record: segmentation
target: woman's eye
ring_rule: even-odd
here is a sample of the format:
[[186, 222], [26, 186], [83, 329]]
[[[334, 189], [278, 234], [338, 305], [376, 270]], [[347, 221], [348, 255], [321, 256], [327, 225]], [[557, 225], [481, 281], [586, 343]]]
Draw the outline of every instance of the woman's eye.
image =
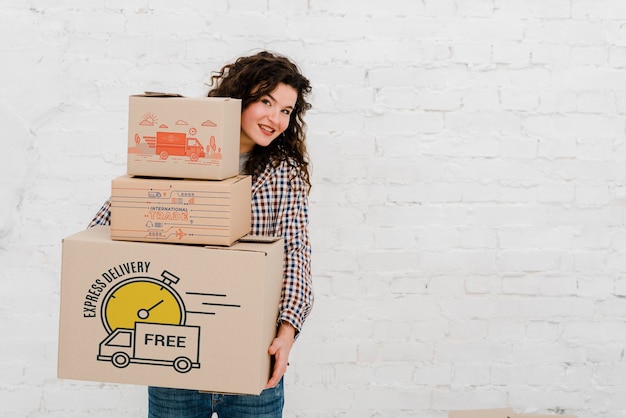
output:
[[291, 112], [289, 111], [291, 110], [285, 109], [282, 111], [285, 115], [290, 115]]
[[270, 105], [272, 104], [270, 103], [269, 99], [261, 99], [261, 102], [264, 104], [269, 106]]

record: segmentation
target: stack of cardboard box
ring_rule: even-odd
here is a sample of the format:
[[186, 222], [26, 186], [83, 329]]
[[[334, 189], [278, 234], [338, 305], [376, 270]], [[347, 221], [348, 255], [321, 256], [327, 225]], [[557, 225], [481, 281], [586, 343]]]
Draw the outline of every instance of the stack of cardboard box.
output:
[[233, 393], [259, 394], [269, 378], [271, 358], [266, 351], [274, 336], [283, 272], [283, 244], [281, 238], [249, 237], [251, 222], [251, 177], [238, 175], [241, 102], [235, 98], [187, 98], [176, 95], [147, 94], [129, 97], [128, 173], [111, 181], [111, 227], [98, 226], [63, 239], [58, 376], [62, 378], [161, 386]]
[[229, 245], [250, 231], [250, 201], [251, 185], [249, 176], [238, 176], [241, 100], [224, 98], [191, 98], [143, 95], [131, 96], [129, 107], [128, 162], [127, 175], [113, 180], [111, 200], [112, 207], [111, 238], [124, 240], [219, 245]]

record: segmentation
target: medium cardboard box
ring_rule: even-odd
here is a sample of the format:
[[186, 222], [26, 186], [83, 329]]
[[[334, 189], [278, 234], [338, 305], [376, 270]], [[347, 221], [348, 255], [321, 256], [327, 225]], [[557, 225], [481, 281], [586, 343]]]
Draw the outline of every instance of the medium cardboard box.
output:
[[58, 366], [58, 378], [105, 382], [160, 386], [230, 393], [259, 394], [270, 377], [270, 357], [266, 351], [275, 336], [282, 282], [284, 250], [282, 239], [274, 239], [267, 243], [239, 242], [230, 247], [211, 247], [119, 241], [111, 240], [108, 226], [98, 226], [63, 239]]
[[225, 180], [215, 181], [133, 177], [126, 175], [112, 180], [111, 205], [111, 239], [119, 240], [217, 245], [229, 245], [250, 232], [251, 226], [251, 176], [236, 176]]
[[129, 103], [128, 143], [127, 173], [130, 175], [221, 180], [238, 174], [241, 108], [241, 100], [230, 98], [193, 98], [155, 93], [130, 96]]
[[576, 416], [570, 415], [561, 415], [539, 414], [517, 414], [510, 408], [501, 408], [499, 409], [466, 410], [450, 411], [449, 414], [449, 418], [558, 418], [577, 418]]

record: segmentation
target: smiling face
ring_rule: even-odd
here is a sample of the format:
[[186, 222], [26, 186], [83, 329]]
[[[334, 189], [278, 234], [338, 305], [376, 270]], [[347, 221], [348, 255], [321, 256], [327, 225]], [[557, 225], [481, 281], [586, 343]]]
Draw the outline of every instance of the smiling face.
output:
[[289, 127], [290, 116], [294, 108], [297, 100], [298, 94], [296, 89], [284, 83], [279, 83], [274, 91], [262, 97], [257, 101], [252, 103], [243, 110], [241, 116], [240, 154], [251, 151], [255, 145], [267, 146]]

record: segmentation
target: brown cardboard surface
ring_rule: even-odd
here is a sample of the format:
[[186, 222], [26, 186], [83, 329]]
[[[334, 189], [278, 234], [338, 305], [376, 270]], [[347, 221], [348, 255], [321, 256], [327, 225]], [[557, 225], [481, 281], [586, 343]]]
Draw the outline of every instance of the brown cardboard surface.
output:
[[169, 96], [147, 95], [132, 95], [129, 100], [128, 145], [127, 173], [133, 175], [160, 177], [189, 178], [215, 180], [221, 180], [238, 174], [241, 107], [241, 100], [229, 98], [194, 98]]
[[511, 408], [501, 408], [499, 409], [466, 410], [450, 411], [449, 414], [449, 418], [558, 418], [577, 418], [575, 415], [561, 415], [539, 414], [515, 414]]
[[545, 414], [515, 414], [511, 417], [514, 418], [577, 418], [577, 416], [573, 415], [567, 415]]
[[218, 181], [192, 180], [133, 177], [126, 175], [112, 180], [111, 205], [111, 239], [118, 240], [217, 245], [229, 245], [251, 231], [251, 176], [237, 176]]
[[449, 418], [512, 418], [513, 414], [513, 410], [510, 408], [502, 408], [500, 409], [493, 409], [471, 410], [467, 410], [449, 411]]
[[259, 394], [269, 379], [270, 359], [267, 350], [274, 336], [282, 283], [284, 250], [282, 239], [272, 243], [237, 243], [230, 247], [212, 247], [119, 241], [111, 241], [109, 227], [98, 226], [63, 239], [58, 366], [58, 378], [105, 382], [163, 386], [220, 392]]

